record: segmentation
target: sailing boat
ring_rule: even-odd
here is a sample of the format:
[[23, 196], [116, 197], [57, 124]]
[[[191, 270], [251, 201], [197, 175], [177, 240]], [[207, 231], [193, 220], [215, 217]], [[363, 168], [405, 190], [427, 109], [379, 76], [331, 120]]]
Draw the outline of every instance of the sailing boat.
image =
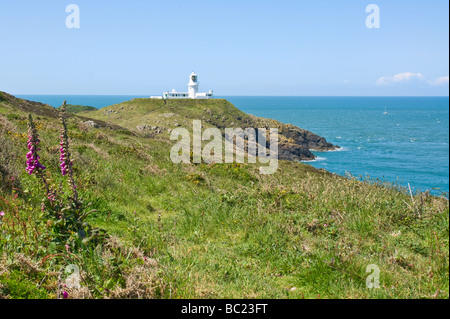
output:
[[388, 114], [387, 109], [385, 106], [385, 110], [383, 114], [386, 115]]

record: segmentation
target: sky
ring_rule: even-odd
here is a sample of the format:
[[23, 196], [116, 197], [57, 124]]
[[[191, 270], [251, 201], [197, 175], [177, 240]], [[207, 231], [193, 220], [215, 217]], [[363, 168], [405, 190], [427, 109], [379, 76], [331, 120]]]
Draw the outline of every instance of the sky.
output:
[[[13, 94], [74, 94], [161, 95], [163, 91], [174, 89], [186, 92], [190, 72], [194, 71], [199, 75], [200, 91], [214, 90], [215, 95], [304, 96], [449, 96], [449, 2], [445, 0], [316, 0], [193, 0], [189, 1], [109, 0], [0, 0], [0, 90]], [[368, 28], [366, 6], [376, 4], [380, 10], [380, 28]], [[65, 11], [70, 3], [79, 7], [79, 28], [67, 28], [66, 19], [73, 13]]]

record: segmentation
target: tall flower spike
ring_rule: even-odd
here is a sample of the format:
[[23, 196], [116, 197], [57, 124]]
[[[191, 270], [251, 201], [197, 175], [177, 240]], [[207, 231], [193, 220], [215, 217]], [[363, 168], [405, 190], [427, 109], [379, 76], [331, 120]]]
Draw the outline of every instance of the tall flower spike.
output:
[[37, 130], [33, 121], [31, 114], [29, 114], [28, 123], [28, 137], [27, 146], [29, 150], [26, 156], [27, 159], [26, 164], [26, 169], [27, 173], [31, 175], [35, 173], [41, 178], [48, 194], [49, 190], [48, 184], [44, 176], [43, 171], [47, 168], [40, 163], [40, 157], [37, 152], [41, 150], [38, 146], [40, 142], [39, 137]]
[[73, 164], [71, 160], [71, 155], [69, 149], [69, 142], [67, 126], [66, 119], [66, 105], [67, 99], [63, 104], [61, 108], [60, 117], [62, 124], [63, 128], [61, 129], [60, 142], [60, 162], [61, 172], [63, 176], [69, 175], [70, 182], [72, 189], [75, 201], [78, 202], [78, 194], [76, 185], [73, 176], [73, 172], [72, 168]]
[[60, 141], [60, 162], [61, 172], [63, 176], [66, 176], [71, 168], [73, 164], [70, 160], [70, 156], [68, 139], [66, 122], [65, 115], [65, 111], [66, 101], [64, 101], [63, 106], [62, 105], [60, 116], [63, 127], [61, 130]]
[[27, 146], [29, 150], [26, 156], [27, 160], [26, 165], [27, 163], [26, 171], [31, 175], [37, 171], [38, 173], [42, 173], [42, 171], [46, 169], [39, 161], [40, 157], [38, 154], [39, 149], [38, 146], [40, 142], [31, 114], [29, 114], [28, 131], [28, 139]]

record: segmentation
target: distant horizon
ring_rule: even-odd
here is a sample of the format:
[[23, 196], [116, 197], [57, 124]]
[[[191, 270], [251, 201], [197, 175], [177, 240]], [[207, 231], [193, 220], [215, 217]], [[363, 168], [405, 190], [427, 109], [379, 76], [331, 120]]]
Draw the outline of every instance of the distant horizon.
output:
[[[427, 97], [450, 97], [449, 95], [235, 95], [232, 94], [228, 95], [217, 95], [213, 98], [230, 97], [348, 97], [371, 97], [375, 98], [398, 97], [410, 97], [414, 98]], [[14, 96], [148, 96], [150, 99], [150, 96], [154, 96], [156, 94], [36, 94], [24, 93], [26, 94], [19, 93], [15, 94], [3, 91], [6, 93], [10, 94]]]

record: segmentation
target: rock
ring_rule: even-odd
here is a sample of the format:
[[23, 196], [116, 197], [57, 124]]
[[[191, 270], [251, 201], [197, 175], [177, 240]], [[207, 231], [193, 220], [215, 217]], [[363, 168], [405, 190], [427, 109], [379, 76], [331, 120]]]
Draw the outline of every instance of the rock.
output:
[[146, 124], [142, 124], [140, 125], [139, 125], [136, 127], [138, 131], [147, 131], [152, 129], [152, 127], [150, 125]]
[[316, 158], [314, 154], [306, 147], [291, 143], [286, 143], [284, 144], [279, 144], [279, 159], [289, 160], [294, 161], [309, 160], [313, 160]]
[[99, 128], [100, 126], [98, 124], [91, 120], [87, 120], [89, 121], [81, 122], [84, 124], [91, 127], [95, 128]]
[[142, 132], [144, 131], [149, 132], [153, 132], [154, 134], [158, 134], [162, 133], [163, 130], [164, 129], [158, 126], [151, 126], [148, 124], [141, 124], [136, 127], [137, 130]]
[[114, 111], [112, 110], [106, 110], [103, 114], [104, 116], [108, 116], [114, 113]]
[[301, 129], [291, 124], [286, 124], [288, 125], [283, 125], [280, 129], [279, 133], [284, 136], [288, 139], [293, 140], [297, 144], [304, 147], [308, 148], [309, 150], [324, 151], [329, 151], [334, 150], [339, 148], [339, 147], [327, 142], [325, 138], [319, 136], [309, 131]]

